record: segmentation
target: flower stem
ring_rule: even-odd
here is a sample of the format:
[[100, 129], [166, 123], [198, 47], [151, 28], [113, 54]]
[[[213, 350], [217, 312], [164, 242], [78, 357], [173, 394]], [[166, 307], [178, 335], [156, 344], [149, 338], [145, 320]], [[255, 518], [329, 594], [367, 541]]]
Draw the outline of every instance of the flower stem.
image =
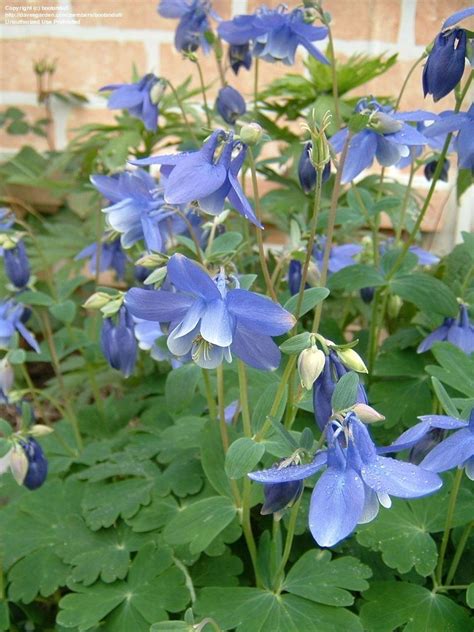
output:
[[210, 112], [208, 104], [204, 79], [200, 63], [199, 63], [197, 56], [194, 62], [198, 70], [200, 85], [204, 103], [204, 107], [207, 123], [207, 127], [210, 129], [212, 126], [210, 115]]
[[449, 540], [450, 533], [457, 499], [464, 471], [463, 468], [459, 468], [456, 473], [450, 495], [444, 532], [443, 534], [436, 571], [437, 584], [441, 585], [442, 581], [443, 568], [444, 560]]
[[[267, 289], [267, 290], [273, 301], [277, 302], [277, 299], [267, 264], [263, 243], [262, 229], [256, 228], [256, 234], [258, 246], [260, 262]], [[261, 211], [256, 169], [252, 148], [248, 147], [248, 155], [251, 173], [253, 191], [256, 215], [259, 222], [261, 223]]]
[[257, 115], [258, 113], [258, 93], [259, 71], [259, 58], [255, 56], [254, 61], [254, 85], [253, 89], [254, 93], [254, 114]]
[[301, 495], [300, 497], [291, 509], [284, 549], [281, 562], [275, 575], [275, 587], [279, 592], [281, 589], [281, 584], [284, 574], [285, 567], [288, 561], [291, 551], [294, 537], [297, 518], [301, 500]]
[[252, 529], [250, 517], [251, 489], [251, 481], [246, 475], [243, 480], [243, 489], [242, 504], [241, 523], [247, 546], [252, 563], [257, 587], [262, 585], [258, 568], [257, 551], [256, 545]]
[[250, 415], [248, 397], [248, 384], [245, 364], [240, 359], [237, 361], [238, 369], [239, 385], [240, 403], [242, 415], [242, 419], [244, 434], [247, 437], [252, 437], [252, 432]]
[[[333, 190], [328, 218], [328, 224], [325, 247], [324, 251], [322, 268], [320, 274], [319, 284], [322, 288], [326, 285], [328, 271], [329, 259], [333, 239], [337, 208], [340, 193], [343, 170], [347, 155], [350, 142], [353, 135], [349, 132], [346, 139], [341, 155], [337, 171]], [[323, 303], [321, 301], [316, 308], [313, 322], [312, 331], [317, 333], [320, 323]]]
[[213, 395], [211, 386], [210, 377], [207, 369], [202, 369], [202, 372], [205, 389], [207, 402], [210, 418], [215, 421], [217, 418], [217, 409], [215, 400]]
[[218, 408], [219, 424], [223, 448], [225, 453], [227, 453], [229, 446], [229, 439], [228, 435], [227, 426], [225, 420], [224, 380], [223, 369], [222, 364], [216, 368], [217, 382]]
[[446, 587], [450, 585], [453, 579], [457, 569], [459, 563], [470, 535], [471, 530], [474, 526], [474, 521], [467, 524], [462, 534], [450, 567], [447, 576], [445, 583]]
[[416, 169], [415, 166], [415, 160], [411, 164], [409, 178], [406, 188], [405, 193], [403, 200], [398, 224], [397, 226], [395, 238], [397, 243], [400, 241], [403, 230], [404, 225], [408, 207], [413, 180]]
[[286, 391], [287, 384], [292, 374], [297, 359], [297, 355], [291, 355], [289, 358], [283, 374], [270, 411], [261, 429], [257, 433], [254, 441], [259, 442], [263, 440], [269, 430], [272, 426], [272, 419], [276, 414]]
[[409, 81], [413, 73], [420, 62], [425, 58], [426, 54], [424, 52], [414, 63], [408, 72], [404, 80], [394, 108], [397, 111], [400, 103]]
[[[316, 186], [313, 205], [313, 209], [310, 226], [310, 233], [306, 251], [306, 255], [304, 264], [302, 274], [298, 297], [295, 314], [296, 321], [298, 320], [302, 306], [309, 267], [311, 261], [317, 226], [319, 212], [321, 204], [321, 200], [323, 173], [324, 166], [317, 169]], [[297, 321], [295, 324], [295, 329], [297, 326]]]
[[337, 77], [336, 61], [335, 57], [334, 44], [331, 27], [330, 29], [330, 23], [324, 22], [328, 29], [328, 50], [331, 64], [332, 82], [332, 89], [334, 105], [334, 112], [337, 126], [340, 128], [342, 123], [342, 120], [340, 112]]
[[168, 79], [167, 82], [175, 98], [182, 115], [185, 125], [188, 130], [191, 137], [193, 141], [198, 148], [199, 142], [191, 126], [186, 114], [182, 101], [172, 83]]

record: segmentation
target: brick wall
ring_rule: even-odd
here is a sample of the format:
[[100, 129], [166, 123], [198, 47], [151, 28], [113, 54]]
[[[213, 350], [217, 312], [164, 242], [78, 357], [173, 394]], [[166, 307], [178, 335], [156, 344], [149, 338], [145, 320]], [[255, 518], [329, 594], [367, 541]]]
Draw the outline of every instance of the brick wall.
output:
[[[49, 6], [59, 17], [65, 9], [72, 13], [119, 13], [120, 17], [80, 17], [81, 24], [65, 25], [50, 24], [30, 25], [2, 24], [3, 40], [1, 44], [1, 77], [2, 105], [18, 105], [34, 118], [43, 117], [43, 112], [36, 102], [36, 81], [31, 61], [46, 56], [57, 60], [57, 71], [54, 77], [54, 88], [80, 91], [89, 98], [89, 103], [80, 107], [70, 107], [60, 103], [53, 103], [54, 133], [57, 148], [64, 146], [76, 127], [89, 122], [110, 122], [115, 116], [105, 108], [105, 100], [97, 94], [98, 88], [107, 83], [129, 81], [133, 62], [141, 74], [150, 71], [170, 77], [176, 85], [194, 72], [194, 66], [175, 51], [173, 40], [176, 21], [163, 19], [156, 12], [157, 0], [0, 0], [0, 15], [4, 23], [4, 13], [14, 7], [30, 6], [33, 13], [40, 6]], [[453, 12], [472, 4], [466, 0], [325, 0], [325, 9], [331, 13], [336, 53], [344, 57], [356, 52], [373, 53], [399, 53], [399, 63], [387, 73], [374, 80], [364, 89], [354, 93], [397, 94], [409, 68], [438, 31], [444, 19]], [[443, 99], [441, 104], [434, 104], [430, 98], [423, 102], [421, 87], [421, 67], [413, 75], [401, 105], [405, 110], [423, 106], [437, 111], [453, 106], [449, 99]], [[223, 17], [254, 10], [261, 0], [214, 0], [213, 7]], [[31, 143], [39, 149], [47, 149], [46, 140], [34, 136], [16, 137], [3, 135], [0, 141], [0, 152], [11, 151], [25, 142]], [[269, 81], [287, 72], [288, 68], [282, 65], [263, 64], [263, 81]], [[243, 71], [233, 84], [245, 94], [251, 94], [252, 77]], [[211, 56], [202, 61], [204, 72], [215, 74], [215, 62]], [[305, 72], [300, 56], [291, 72]], [[266, 0], [266, 6], [277, 6], [281, 0]], [[436, 213], [428, 227], [433, 230], [436, 221]], [[298, 2], [289, 0], [290, 8]]]

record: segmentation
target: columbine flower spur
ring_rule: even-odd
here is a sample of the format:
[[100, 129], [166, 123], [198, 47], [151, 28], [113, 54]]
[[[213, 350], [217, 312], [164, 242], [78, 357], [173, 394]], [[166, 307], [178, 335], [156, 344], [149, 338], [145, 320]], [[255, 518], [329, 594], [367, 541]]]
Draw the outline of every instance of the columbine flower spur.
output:
[[222, 271], [213, 279], [198, 265], [182, 255], [177, 254], [172, 256], [167, 265], [167, 279], [173, 286], [176, 292], [165, 290], [152, 291], [133, 288], [126, 294], [125, 303], [131, 314], [140, 319], [169, 324], [168, 349], [178, 358], [192, 352], [193, 360], [202, 368], [214, 368], [222, 363], [224, 358], [230, 363], [233, 353], [250, 366], [265, 370], [277, 369], [280, 361], [280, 351], [271, 338], [287, 332], [294, 326], [294, 319], [291, 314], [265, 297], [240, 288], [229, 289], [228, 280]]

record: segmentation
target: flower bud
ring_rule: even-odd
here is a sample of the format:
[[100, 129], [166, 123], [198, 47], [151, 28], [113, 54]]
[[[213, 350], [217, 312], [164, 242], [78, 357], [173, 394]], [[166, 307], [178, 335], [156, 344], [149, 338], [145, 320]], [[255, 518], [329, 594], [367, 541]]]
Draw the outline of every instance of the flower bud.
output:
[[374, 130], [383, 134], [388, 134], [397, 132], [401, 130], [403, 126], [402, 122], [394, 119], [386, 113], [379, 111], [375, 111], [370, 117], [370, 127]]
[[311, 115], [313, 119], [306, 128], [310, 131], [312, 148], [310, 155], [311, 162], [316, 169], [323, 169], [330, 161], [330, 146], [326, 134], [326, 130], [329, 126], [331, 121], [331, 115], [328, 110], [323, 117], [321, 124], [319, 126], [314, 120], [314, 113]]
[[13, 369], [10, 363], [5, 356], [0, 363], [0, 394], [7, 395], [11, 389], [13, 385], [14, 379], [14, 374]]
[[145, 255], [136, 261], [136, 265], [152, 269], [159, 266], [166, 264], [169, 258], [157, 253], [150, 253]]
[[167, 83], [160, 79], [150, 88], [150, 100], [153, 104], [158, 105], [161, 100], [166, 89]]
[[372, 423], [383, 420], [386, 418], [375, 410], [375, 409], [368, 405], [363, 403], [358, 403], [353, 406], [353, 410], [361, 421], [365, 423]]
[[83, 306], [86, 309], [100, 309], [103, 307], [113, 299], [112, 295], [104, 292], [96, 292], [87, 299]]
[[387, 312], [390, 318], [397, 318], [403, 303], [403, 301], [400, 296], [396, 295], [390, 295], [387, 306]]
[[234, 73], [237, 75], [241, 67], [245, 67], [248, 71], [250, 69], [252, 62], [252, 56], [250, 52], [250, 48], [248, 43], [244, 44], [234, 45], [229, 45], [228, 59], [229, 57], [229, 63]]
[[[312, 142], [307, 142], [304, 147], [298, 163], [298, 176], [301, 187], [306, 194], [310, 193], [315, 188], [317, 180], [317, 173], [312, 161]], [[322, 180], [325, 182], [329, 179], [331, 172], [330, 162], [327, 162], [323, 170]]]
[[20, 442], [21, 447], [24, 452], [28, 466], [26, 474], [22, 482], [24, 486], [31, 490], [39, 488], [46, 480], [48, 469], [48, 463], [41, 446], [34, 438], [30, 437], [25, 441]]
[[[433, 177], [438, 164], [438, 160], [431, 160], [425, 164], [424, 173], [426, 180], [431, 181]], [[450, 165], [449, 160], [444, 160], [444, 162], [439, 176], [439, 180], [446, 182], [448, 182], [448, 173]]]
[[234, 88], [230, 86], [226, 86], [220, 89], [216, 101], [215, 106], [217, 111], [224, 120], [224, 121], [230, 125], [234, 125], [238, 118], [246, 113], [246, 104], [244, 99], [240, 93]]
[[240, 131], [240, 137], [243, 143], [251, 146], [257, 144], [261, 140], [263, 133], [263, 129], [258, 123], [252, 122], [247, 124], [243, 125]]
[[13, 248], [7, 248], [5, 243], [5, 249], [3, 254], [6, 274], [13, 285], [19, 289], [24, 289], [28, 284], [30, 277], [30, 266], [24, 243], [21, 239]]
[[299, 356], [297, 364], [302, 386], [308, 390], [312, 389], [314, 383], [321, 373], [324, 367], [326, 359], [326, 355], [313, 344], [311, 347], [302, 351]]
[[364, 373], [369, 373], [366, 366], [359, 354], [352, 349], [336, 349], [337, 354], [340, 359], [346, 367], [357, 372]]
[[41, 437], [46, 436], [52, 433], [53, 432], [53, 428], [47, 426], [42, 424], [34, 424], [29, 430], [29, 434], [34, 437]]
[[24, 451], [20, 445], [15, 445], [12, 449], [10, 453], [10, 468], [13, 476], [16, 482], [21, 485], [26, 477], [29, 465], [28, 459]]
[[102, 326], [100, 344], [104, 356], [111, 367], [122, 372], [125, 377], [129, 377], [134, 370], [138, 349], [134, 331], [134, 327], [133, 318], [125, 306], [122, 306], [116, 322], [109, 318], [105, 319]]
[[360, 296], [364, 303], [369, 304], [371, 303], [374, 297], [375, 292], [375, 288], [373, 287], [365, 287], [360, 289]]

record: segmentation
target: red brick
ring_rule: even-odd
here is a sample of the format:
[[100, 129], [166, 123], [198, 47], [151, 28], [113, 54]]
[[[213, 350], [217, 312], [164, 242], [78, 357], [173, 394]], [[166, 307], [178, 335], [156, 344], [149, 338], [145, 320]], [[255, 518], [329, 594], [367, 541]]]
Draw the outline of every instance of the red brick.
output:
[[[46, 139], [47, 138], [31, 133], [24, 135], [14, 135], [6, 133], [5, 129], [3, 127], [0, 131], [0, 147], [3, 149], [18, 149], [25, 145], [30, 145], [39, 150], [48, 150], [48, 145]], [[29, 124], [33, 124], [36, 120], [46, 118], [45, 109], [39, 106], [28, 106], [21, 105], [17, 106], [13, 106], [25, 112], [26, 116], [26, 120]], [[2, 111], [10, 106], [1, 107]]]
[[[421, 45], [427, 45], [432, 41], [439, 31], [444, 21], [452, 14], [462, 9], [470, 7], [473, 3], [469, 0], [418, 0], [416, 11], [416, 44]], [[462, 23], [467, 28], [474, 29], [474, 17]]]
[[36, 77], [32, 69], [33, 61], [44, 57], [57, 60], [57, 68], [54, 78], [54, 88], [59, 89], [68, 89], [84, 93], [96, 92], [104, 84], [131, 81], [132, 63], [135, 63], [140, 72], [147, 70], [146, 57], [143, 45], [138, 42], [97, 41], [93, 42], [56, 38], [5, 39], [2, 45], [2, 64], [4, 68], [12, 68], [15, 72], [4, 72], [0, 84], [1, 90], [36, 92]]
[[92, 109], [79, 107], [81, 108], [73, 108], [70, 112], [67, 123], [67, 132], [68, 140], [70, 140], [76, 136], [80, 127], [87, 124], [103, 124], [107, 125], [114, 124], [117, 111], [113, 111], [108, 109]]

